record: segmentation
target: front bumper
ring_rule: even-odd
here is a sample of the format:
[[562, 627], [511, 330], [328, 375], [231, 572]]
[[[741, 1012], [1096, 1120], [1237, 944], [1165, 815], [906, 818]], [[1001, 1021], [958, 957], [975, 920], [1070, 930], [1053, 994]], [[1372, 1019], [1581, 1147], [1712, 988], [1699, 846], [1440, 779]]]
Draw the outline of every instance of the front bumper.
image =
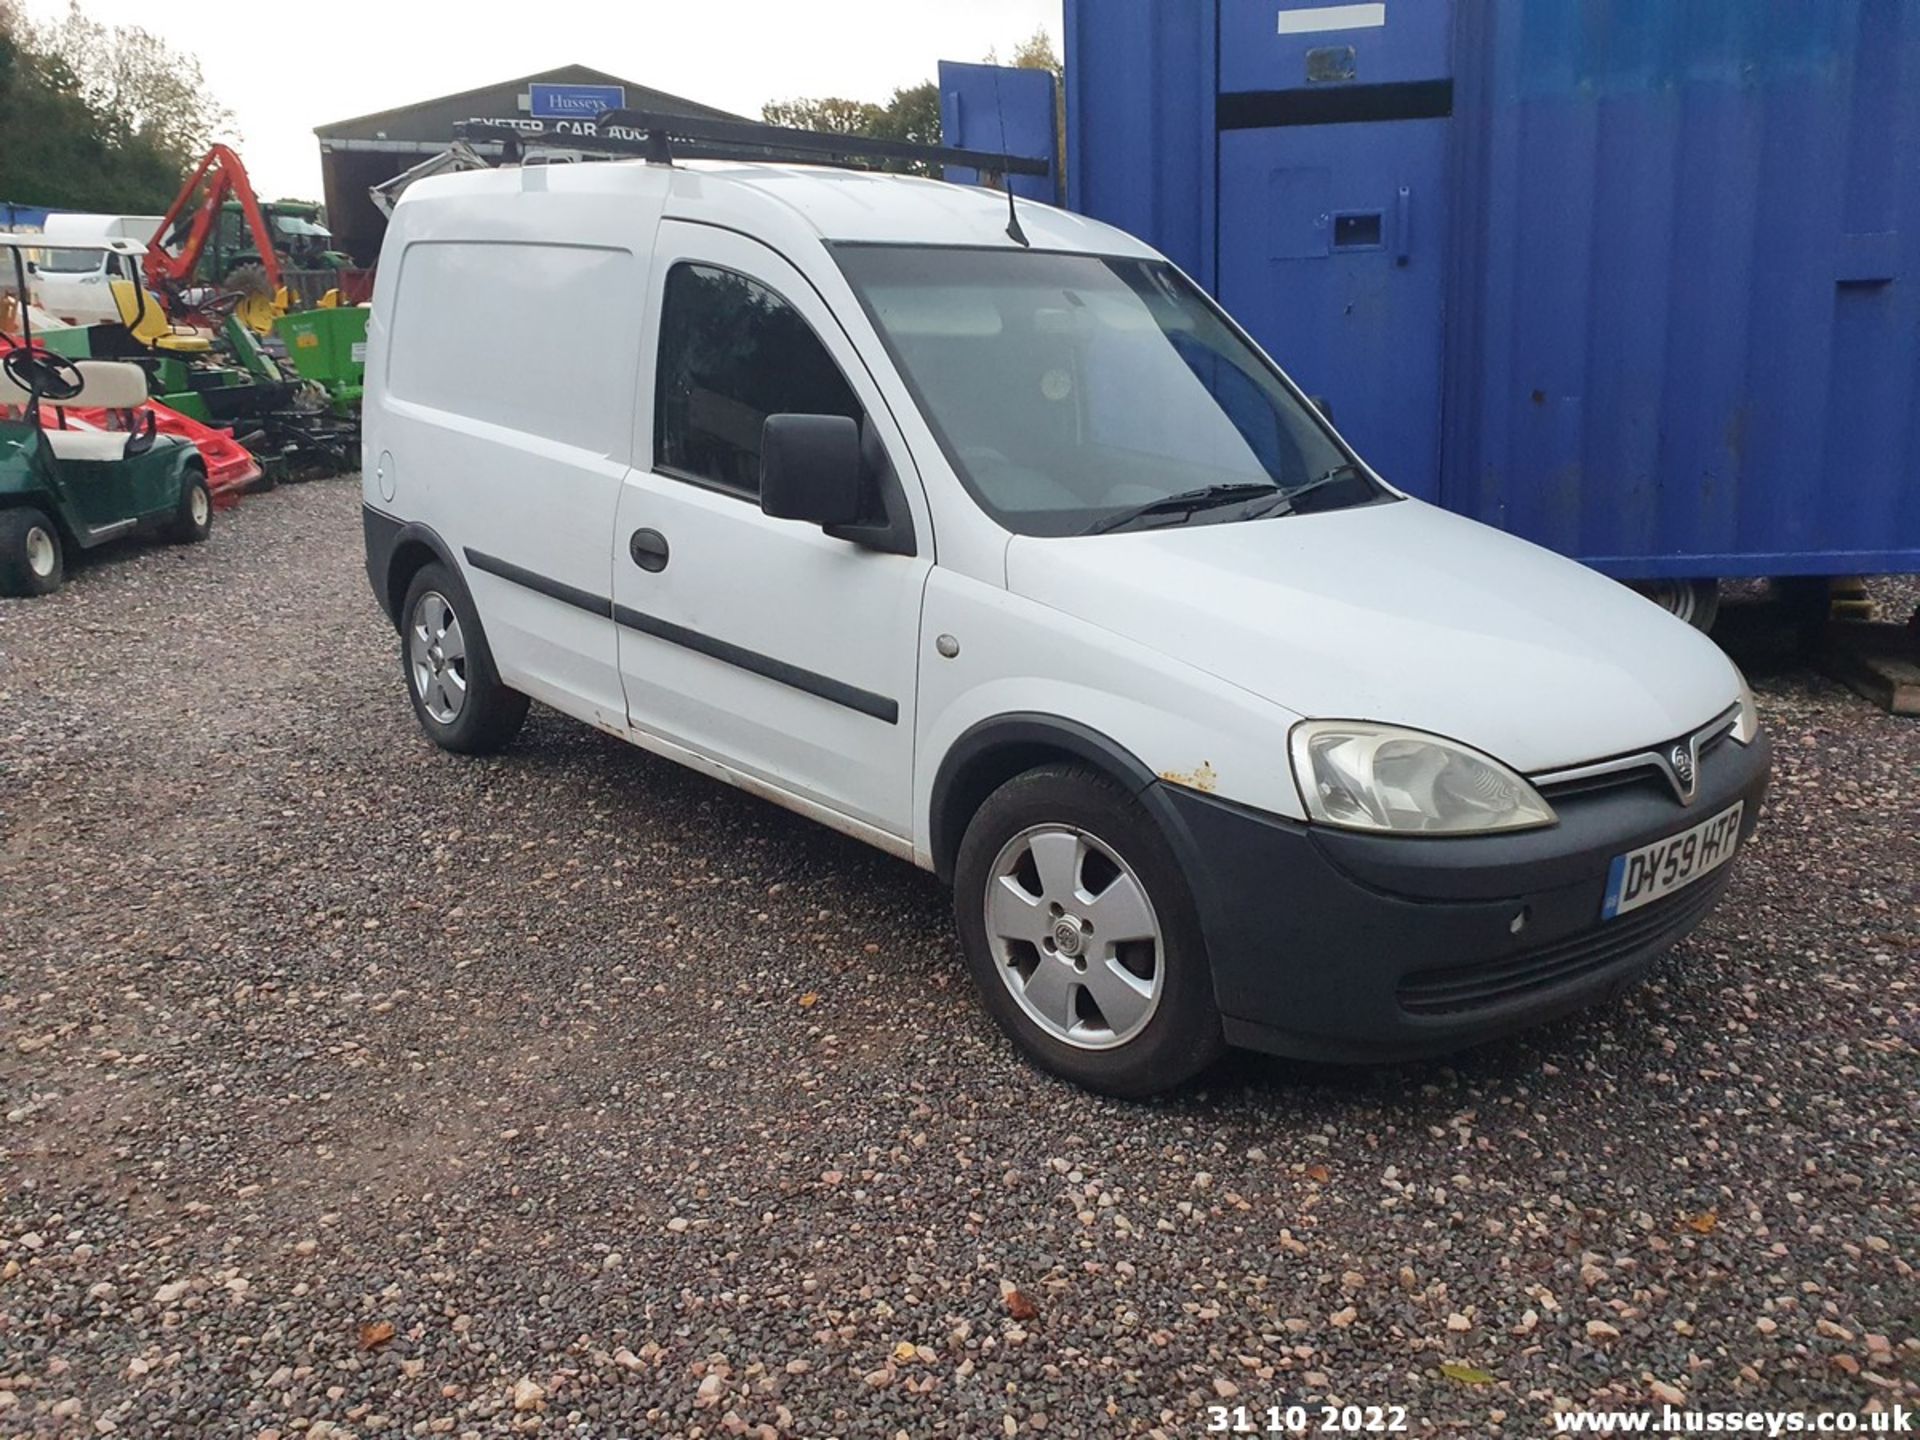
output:
[[1158, 782], [1152, 800], [1192, 882], [1227, 1037], [1235, 1045], [1303, 1059], [1348, 1062], [1384, 1061], [1445, 1052], [1528, 1027], [1617, 994], [1711, 911], [1739, 858], [1687, 887], [1609, 922], [1599, 918], [1612, 857], [1681, 830], [1743, 799], [1742, 845], [1753, 832], [1767, 787], [1771, 751], [1764, 734], [1745, 748], [1729, 741], [1702, 758], [1697, 798], [1686, 807], [1652, 777], [1553, 799], [1560, 824], [1509, 836], [1434, 838], [1373, 836], [1286, 821]]

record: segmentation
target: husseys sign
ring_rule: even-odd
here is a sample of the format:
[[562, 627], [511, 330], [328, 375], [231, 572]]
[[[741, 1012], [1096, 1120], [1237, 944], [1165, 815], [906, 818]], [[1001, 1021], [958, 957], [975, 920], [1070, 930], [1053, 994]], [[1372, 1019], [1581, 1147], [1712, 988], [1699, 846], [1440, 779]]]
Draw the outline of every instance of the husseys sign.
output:
[[625, 86], [598, 84], [559, 84], [533, 83], [529, 85], [527, 111], [532, 118], [540, 120], [591, 119], [606, 111], [625, 108]]

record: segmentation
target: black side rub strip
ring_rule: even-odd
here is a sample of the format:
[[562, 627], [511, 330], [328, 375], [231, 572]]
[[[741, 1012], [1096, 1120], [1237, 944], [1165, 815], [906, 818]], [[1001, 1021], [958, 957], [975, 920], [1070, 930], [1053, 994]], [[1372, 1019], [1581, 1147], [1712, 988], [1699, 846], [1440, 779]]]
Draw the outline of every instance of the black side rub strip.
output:
[[1217, 129], [1228, 130], [1417, 119], [1446, 118], [1453, 113], [1453, 81], [1449, 79], [1344, 86], [1335, 88], [1221, 94], [1217, 103]]
[[897, 701], [624, 606], [615, 605], [613, 613], [617, 624], [702, 654], [891, 724], [897, 724], [899, 718]]
[[491, 556], [468, 547], [463, 550], [467, 561], [477, 569], [604, 618], [613, 618], [613, 606], [611, 601], [504, 560]]
[[463, 552], [473, 567], [592, 614], [611, 618], [622, 626], [718, 660], [890, 724], [899, 723], [898, 701], [623, 606], [493, 556], [468, 548]]

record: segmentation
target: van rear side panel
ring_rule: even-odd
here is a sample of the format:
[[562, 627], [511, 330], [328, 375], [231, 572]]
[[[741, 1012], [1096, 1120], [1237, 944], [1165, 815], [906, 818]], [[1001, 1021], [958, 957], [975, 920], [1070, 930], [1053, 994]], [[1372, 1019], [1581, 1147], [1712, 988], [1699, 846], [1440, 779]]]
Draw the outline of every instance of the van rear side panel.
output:
[[[554, 591], [609, 595], [615, 507], [631, 455], [645, 281], [660, 206], [657, 197], [592, 193], [591, 176], [523, 169], [425, 182], [398, 206], [383, 252], [370, 329], [365, 413], [368, 505], [397, 519], [424, 524], [439, 535], [460, 565], [502, 677], [510, 684], [589, 720], [625, 726], [613, 624], [607, 614], [555, 597]], [[503, 569], [553, 581], [544, 591], [502, 577]]]

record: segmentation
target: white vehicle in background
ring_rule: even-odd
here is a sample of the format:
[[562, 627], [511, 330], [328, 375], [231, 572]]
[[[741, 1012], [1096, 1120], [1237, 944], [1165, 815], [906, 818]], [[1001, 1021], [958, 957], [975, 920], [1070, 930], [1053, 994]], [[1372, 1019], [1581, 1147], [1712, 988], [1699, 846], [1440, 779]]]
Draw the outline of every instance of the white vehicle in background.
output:
[[[139, 281], [140, 263], [146, 245], [161, 224], [161, 216], [73, 214], [51, 214], [42, 229], [47, 245], [34, 257], [32, 287], [35, 303], [44, 311], [71, 324], [84, 325], [115, 321], [120, 318], [109, 281], [116, 278]], [[92, 245], [111, 240], [130, 241], [132, 248], [111, 250], [60, 247], [62, 239]]]
[[401, 675], [425, 735], [451, 752], [497, 751], [519, 731], [530, 698], [863, 839], [952, 882], [960, 940], [987, 1009], [1031, 1058], [1090, 1089], [1144, 1096], [1189, 1078], [1231, 1043], [1297, 1057], [1361, 1062], [1449, 1050], [1612, 996], [1710, 911], [1759, 815], [1770, 752], [1741, 674], [1707, 637], [1592, 569], [1403, 495], [1374, 473], [1219, 307], [1161, 255], [1108, 225], [987, 191], [906, 176], [713, 160], [531, 166], [421, 179], [394, 205], [373, 301], [365, 398], [364, 524], [368, 578], [398, 632]]

